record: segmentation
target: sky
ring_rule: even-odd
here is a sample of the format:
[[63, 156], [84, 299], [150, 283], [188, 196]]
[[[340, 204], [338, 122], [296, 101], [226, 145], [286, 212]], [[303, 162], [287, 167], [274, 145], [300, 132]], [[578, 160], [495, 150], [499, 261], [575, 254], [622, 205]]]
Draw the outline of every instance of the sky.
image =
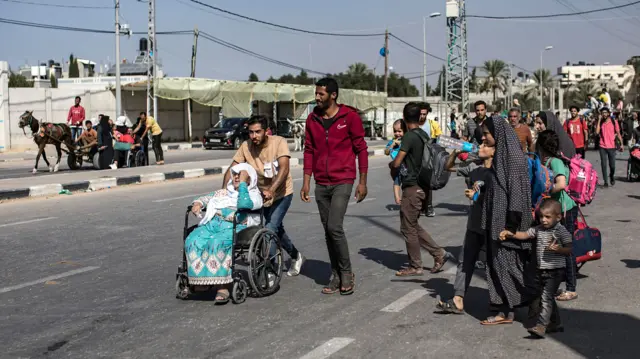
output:
[[[539, 20], [501, 21], [468, 18], [468, 51], [469, 69], [491, 59], [501, 59], [532, 71], [540, 67], [540, 50], [547, 46], [555, 47], [544, 54], [544, 67], [554, 72], [568, 61], [575, 62], [623, 64], [632, 56], [640, 54], [640, 41], [636, 35], [640, 27], [640, 4], [626, 8], [586, 15], [590, 22], [579, 16]], [[195, 27], [221, 39], [269, 57], [288, 63], [326, 73], [344, 72], [350, 63], [363, 62], [381, 74], [385, 64], [378, 51], [384, 44], [383, 36], [372, 38], [351, 38], [301, 34], [223, 15], [186, 0], [156, 0], [157, 31], [191, 30]], [[233, 12], [287, 26], [323, 32], [372, 33], [384, 32], [385, 28], [402, 39], [420, 48], [423, 42], [422, 17], [435, 12], [445, 13], [445, 0], [325, 0], [320, 2], [285, 0], [262, 1], [258, 0], [199, 0]], [[0, 60], [8, 61], [13, 70], [24, 64], [34, 65], [39, 61], [68, 59], [70, 54], [99, 63], [115, 60], [115, 35], [79, 33], [25, 27], [0, 23], [2, 38], [0, 45]], [[50, 24], [108, 30], [114, 27], [114, 0], [0, 0], [0, 18]], [[252, 71], [262, 79], [298, 71], [265, 62], [223, 47], [199, 37], [196, 77], [234, 80], [246, 80]], [[535, 0], [469, 0], [467, 4], [467, 14], [501, 16], [545, 14], [575, 12], [562, 5], [568, 3], [583, 11], [628, 3], [633, 0]], [[175, 36], [158, 36], [158, 55], [168, 76], [189, 76], [193, 37], [189, 35]], [[389, 45], [390, 63], [394, 71], [407, 77], [418, 77], [422, 70], [422, 53], [411, 49], [392, 38]], [[128, 23], [133, 31], [146, 31], [148, 4], [134, 0], [121, 0], [121, 23]], [[427, 51], [441, 57], [445, 56], [447, 31], [445, 17], [427, 18]], [[140, 36], [121, 37], [121, 57], [133, 61]], [[428, 72], [440, 70], [442, 62], [428, 57], [427, 62]], [[66, 4], [68, 8], [24, 4], [24, 2], [43, 4]], [[112, 7], [107, 9], [74, 8], [73, 5]], [[437, 81], [437, 76], [430, 76], [430, 83]], [[412, 83], [419, 85], [419, 78]]]

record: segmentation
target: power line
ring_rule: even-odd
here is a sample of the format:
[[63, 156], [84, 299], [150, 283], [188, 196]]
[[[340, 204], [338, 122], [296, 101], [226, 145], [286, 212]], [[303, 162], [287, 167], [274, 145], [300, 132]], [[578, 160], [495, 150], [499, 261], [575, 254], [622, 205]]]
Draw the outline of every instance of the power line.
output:
[[254, 18], [236, 13], [211, 5], [202, 2], [197, 0], [188, 0], [192, 2], [211, 9], [247, 20], [266, 25], [270, 26], [303, 33], [318, 35], [330, 36], [349, 37], [372, 37], [383, 36], [385, 33], [363, 34], [332, 33], [314, 31], [296, 28], [288, 26], [278, 24]]
[[101, 6], [79, 5], [57, 4], [51, 3], [40, 3], [28, 1], [20, 0], [2, 0], [2, 1], [20, 4], [25, 5], [30, 5], [50, 7], [68, 8], [89, 9], [113, 9], [113, 7], [105, 6]]
[[291, 64], [275, 59], [257, 53], [234, 44], [223, 40], [202, 31], [198, 33], [204, 38], [215, 43], [233, 50], [274, 64], [289, 68], [303, 71], [323, 76], [329, 74], [326, 72], [318, 71], [309, 69], [299, 66]]
[[445, 59], [429, 53], [411, 44], [391, 33], [389, 33], [389, 36], [397, 40], [405, 45], [418, 51], [421, 53], [425, 53], [425, 54], [441, 61], [446, 61]]
[[606, 11], [619, 9], [635, 5], [640, 3], [640, 1], [635, 1], [630, 3], [603, 8], [591, 10], [581, 11], [570, 13], [551, 14], [541, 15], [533, 15], [511, 16], [500, 16], [478, 15], [467, 14], [466, 17], [469, 18], [492, 19], [496, 20], [519, 19], [551, 18], [556, 17], [576, 16], [580, 15], [584, 15], [593, 13]]
[[[114, 34], [114, 30], [108, 30], [85, 28], [72, 27], [37, 23], [1, 18], [0, 19], [0, 23], [2, 23], [27, 27], [40, 28], [56, 30], [78, 32], [86, 33], [105, 34]], [[188, 35], [193, 34], [193, 30], [183, 30], [179, 31], [168, 31], [156, 32], [156, 34], [161, 35]], [[148, 32], [133, 32], [130, 34], [137, 35], [146, 35]]]

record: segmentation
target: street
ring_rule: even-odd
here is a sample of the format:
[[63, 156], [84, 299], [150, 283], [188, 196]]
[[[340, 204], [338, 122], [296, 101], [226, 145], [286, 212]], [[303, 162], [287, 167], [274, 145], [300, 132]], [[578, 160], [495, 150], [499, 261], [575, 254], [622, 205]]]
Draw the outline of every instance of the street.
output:
[[[375, 358], [637, 358], [640, 311], [638, 276], [640, 272], [640, 223], [637, 209], [640, 204], [639, 184], [620, 181], [612, 188], [599, 190], [595, 203], [583, 209], [589, 223], [603, 233], [603, 260], [587, 263], [579, 274], [578, 300], [559, 304], [566, 331], [548, 336], [546, 340], [530, 340], [520, 320], [526, 319], [526, 310], [518, 313], [518, 323], [484, 328], [478, 322], [487, 317], [488, 294], [483, 272], [476, 272], [466, 299], [466, 314], [446, 316], [434, 313], [435, 296], [451, 297], [456, 264], [446, 264], [442, 273], [398, 280], [393, 273], [407, 262], [405, 243], [399, 231], [399, 214], [393, 203], [392, 184], [387, 168], [388, 158], [370, 158], [369, 194], [361, 204], [351, 203], [344, 222], [357, 281], [356, 292], [353, 296], [324, 295], [319, 292], [330, 276], [327, 251], [315, 201], [308, 204], [299, 201], [302, 167], [293, 168], [294, 200], [284, 224], [297, 248], [308, 258], [299, 277], [283, 277], [280, 291], [267, 298], [250, 298], [242, 305], [214, 306], [212, 300], [179, 301], [175, 297], [175, 273], [181, 258], [182, 232], [185, 208], [195, 196], [220, 188], [221, 176], [143, 185], [134, 185], [103, 191], [50, 198], [10, 201], [1, 205], [0, 250], [3, 267], [0, 277], [0, 358], [96, 358]], [[434, 192], [435, 219], [421, 217], [420, 222], [440, 245], [458, 257], [465, 229], [468, 201], [463, 197], [464, 181], [454, 175], [444, 189]], [[231, 151], [167, 151], [167, 162], [216, 156], [231, 157]], [[626, 169], [626, 156], [619, 155], [617, 173], [621, 177]], [[589, 152], [588, 159], [599, 169], [596, 152]], [[423, 251], [424, 267], [431, 267], [432, 259]], [[12, 174], [1, 170], [3, 178]]]
[[[166, 163], [179, 163], [231, 158], [235, 152], [233, 149], [221, 149], [208, 150], [202, 149], [176, 150], [164, 151], [164, 155]], [[18, 154], [11, 154], [11, 157], [23, 158], [25, 160], [5, 162], [0, 162], [0, 179], [26, 177], [31, 176], [31, 170], [34, 168], [36, 155], [34, 151], [30, 151], [24, 155]], [[48, 146], [46, 150], [50, 164], [53, 166], [57, 158], [54, 147]], [[39, 168], [38, 176], [49, 175], [50, 173], [42, 157], [39, 163]], [[66, 154], [63, 153], [59, 168], [59, 172], [70, 172], [67, 162]], [[380, 146], [386, 145], [386, 141], [367, 141], [369, 147]], [[93, 169], [90, 164], [84, 163], [82, 170], [92, 171]], [[150, 148], [150, 163], [155, 163], [153, 151]], [[294, 156], [298, 155], [302, 158], [302, 152], [292, 152]], [[295, 145], [289, 144], [290, 151], [293, 151]]]

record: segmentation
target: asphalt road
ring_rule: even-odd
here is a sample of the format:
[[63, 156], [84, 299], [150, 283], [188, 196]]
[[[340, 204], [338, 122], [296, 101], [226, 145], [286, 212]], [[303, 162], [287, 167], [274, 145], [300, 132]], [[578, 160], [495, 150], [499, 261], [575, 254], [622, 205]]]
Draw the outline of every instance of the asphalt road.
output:
[[[220, 159], [231, 159], [234, 153], [233, 149], [214, 149], [210, 150], [200, 149], [193, 149], [189, 150], [180, 150], [164, 151], [165, 163], [175, 163], [201, 161]], [[15, 178], [30, 176], [35, 163], [35, 154], [25, 154], [23, 161], [0, 162], [0, 179]], [[42, 157], [39, 163], [39, 176], [51, 174], [50, 173]], [[65, 172], [70, 170], [67, 164], [66, 155], [63, 153], [59, 168], [59, 172]], [[55, 150], [52, 146], [51, 150], [47, 147], [47, 151], [49, 162], [54, 166], [57, 159], [55, 154]], [[385, 141], [367, 141], [370, 147], [387, 145]], [[90, 164], [85, 164], [81, 170], [85, 170], [89, 171], [93, 170]], [[154, 153], [151, 150], [150, 157], [150, 162], [155, 163]], [[289, 144], [290, 151], [294, 149], [293, 144]], [[297, 155], [302, 156], [302, 152], [297, 152], [292, 155]]]
[[[448, 263], [442, 273], [398, 280], [393, 273], [407, 261], [404, 243], [400, 235], [398, 213], [392, 206], [392, 186], [386, 169], [387, 159], [375, 158], [371, 160], [369, 195], [363, 203], [351, 205], [344, 220], [358, 286], [353, 296], [325, 296], [319, 292], [329, 275], [329, 264], [316, 205], [302, 203], [296, 196], [284, 224], [307, 261], [300, 277], [284, 277], [280, 291], [269, 297], [249, 300], [241, 305], [214, 306], [209, 300], [180, 301], [174, 298], [175, 271], [180, 259], [184, 210], [193, 197], [220, 187], [220, 177], [121, 187], [107, 191], [8, 202], [0, 205], [0, 318], [0, 358], [17, 358], [319, 358], [637, 358], [640, 311], [638, 276], [640, 269], [640, 223], [635, 209], [640, 203], [640, 183], [618, 183], [616, 187], [599, 191], [596, 203], [584, 209], [590, 224], [602, 230], [605, 240], [604, 259], [586, 265], [579, 280], [579, 300], [560, 305], [567, 332], [555, 334], [542, 341], [529, 340], [522, 323], [483, 328], [478, 322], [487, 316], [488, 295], [482, 273], [476, 275], [466, 299], [467, 315], [445, 316], [433, 313], [436, 294], [451, 296], [455, 267]], [[459, 252], [465, 228], [467, 202], [463, 196], [464, 180], [453, 177], [449, 185], [435, 194], [436, 217], [419, 219], [436, 241], [453, 253]], [[300, 168], [293, 171], [296, 194], [300, 187]], [[431, 257], [422, 253], [426, 268], [432, 265]]]

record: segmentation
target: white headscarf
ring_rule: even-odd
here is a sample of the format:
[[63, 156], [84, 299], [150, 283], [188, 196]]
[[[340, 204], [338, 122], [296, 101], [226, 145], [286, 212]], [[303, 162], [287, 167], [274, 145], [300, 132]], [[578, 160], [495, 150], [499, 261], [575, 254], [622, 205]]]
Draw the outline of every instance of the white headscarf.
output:
[[[198, 225], [204, 225], [213, 219], [217, 212], [225, 208], [235, 210], [237, 205], [238, 197], [238, 192], [233, 184], [233, 179], [229, 179], [226, 189], [216, 191], [214, 195], [209, 201], [206, 208], [206, 214]], [[231, 173], [236, 174], [246, 170], [251, 180], [248, 186], [249, 195], [253, 205], [253, 210], [261, 209], [263, 202], [262, 196], [258, 188], [257, 183], [258, 178], [255, 169], [247, 163], [241, 163], [231, 167]], [[260, 224], [260, 216], [256, 214], [249, 214], [247, 221], [247, 226], [254, 226]]]
[[127, 116], [118, 116], [115, 122], [115, 125], [118, 126], [125, 126], [131, 128], [129, 127], [133, 127], [133, 125]]

